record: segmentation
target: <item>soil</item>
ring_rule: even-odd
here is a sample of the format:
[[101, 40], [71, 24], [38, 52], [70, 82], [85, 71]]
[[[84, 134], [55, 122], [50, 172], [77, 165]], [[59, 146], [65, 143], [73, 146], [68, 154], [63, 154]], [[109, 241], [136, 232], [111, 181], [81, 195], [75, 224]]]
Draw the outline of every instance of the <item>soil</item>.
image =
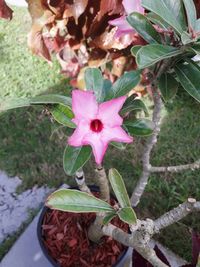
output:
[[[81, 214], [65, 212], [53, 210], [48, 210], [44, 217], [42, 229], [43, 241], [47, 249], [49, 254], [60, 267], [110, 267], [114, 265], [118, 260], [120, 256], [126, 249], [126, 247], [109, 237], [103, 237], [99, 244], [95, 244], [89, 241], [87, 233], [87, 229], [94, 220], [96, 215], [93, 213], [89, 213]], [[127, 232], [128, 232], [128, 225], [122, 222], [117, 218], [112, 219], [112, 223]]]

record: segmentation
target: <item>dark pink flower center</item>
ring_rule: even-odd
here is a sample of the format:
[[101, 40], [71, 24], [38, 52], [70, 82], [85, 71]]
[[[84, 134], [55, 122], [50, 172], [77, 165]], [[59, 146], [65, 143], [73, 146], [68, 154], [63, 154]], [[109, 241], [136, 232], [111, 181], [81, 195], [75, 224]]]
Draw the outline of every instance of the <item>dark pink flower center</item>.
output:
[[98, 119], [94, 119], [96, 120], [91, 121], [90, 127], [92, 131], [97, 132], [97, 133], [102, 131], [103, 127], [103, 123]]

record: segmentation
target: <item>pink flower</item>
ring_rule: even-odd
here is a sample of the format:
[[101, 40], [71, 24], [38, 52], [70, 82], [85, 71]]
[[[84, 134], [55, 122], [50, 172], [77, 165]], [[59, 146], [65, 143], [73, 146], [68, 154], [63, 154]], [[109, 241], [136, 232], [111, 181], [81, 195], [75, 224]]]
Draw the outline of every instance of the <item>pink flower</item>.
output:
[[[125, 34], [127, 34], [135, 32], [134, 30], [129, 24], [126, 20], [126, 16], [122, 16], [122, 17], [115, 19], [111, 21], [109, 21], [109, 24], [114, 26], [118, 27], [116, 33], [117, 37], [119, 37]], [[127, 15], [131, 14], [133, 12], [138, 12], [144, 14], [144, 10], [141, 5], [141, 0], [123, 0], [122, 4], [123, 4], [125, 10]]]
[[77, 126], [77, 127], [73, 134], [68, 140], [69, 145], [76, 147], [87, 145], [91, 145], [95, 159], [97, 164], [101, 164], [103, 158], [108, 146], [109, 142], [114, 141], [128, 143], [130, 143], [134, 140], [121, 127], [123, 120], [118, 113], [122, 107], [127, 97], [123, 96], [100, 104], [97, 103], [94, 93], [91, 91], [86, 91], [74, 90], [72, 93], [72, 109], [75, 115], [73, 121]]

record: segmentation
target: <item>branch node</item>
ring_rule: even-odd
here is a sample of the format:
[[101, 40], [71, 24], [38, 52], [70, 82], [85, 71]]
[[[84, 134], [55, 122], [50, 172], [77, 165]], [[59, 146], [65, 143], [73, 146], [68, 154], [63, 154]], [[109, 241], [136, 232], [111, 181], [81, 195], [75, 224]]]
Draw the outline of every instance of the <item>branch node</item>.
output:
[[188, 202], [192, 204], [193, 204], [197, 202], [196, 199], [192, 198], [188, 198]]

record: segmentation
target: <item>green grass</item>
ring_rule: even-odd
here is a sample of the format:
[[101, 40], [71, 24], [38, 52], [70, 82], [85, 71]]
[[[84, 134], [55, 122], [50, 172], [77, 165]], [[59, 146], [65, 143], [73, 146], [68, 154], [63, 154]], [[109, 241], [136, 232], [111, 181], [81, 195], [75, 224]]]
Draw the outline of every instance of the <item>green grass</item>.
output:
[[52, 68], [42, 59], [31, 54], [31, 53], [27, 46], [27, 35], [31, 26], [30, 18], [27, 10], [22, 8], [14, 8], [15, 13], [14, 19], [9, 22], [4, 20], [0, 20], [0, 75], [1, 79], [0, 84], [0, 98], [4, 98], [14, 96], [18, 96], [22, 97], [29, 96], [34, 96], [42, 93], [59, 84], [65, 80], [60, 74], [60, 70], [58, 65], [55, 60]]
[[[56, 187], [64, 181], [70, 184], [74, 184], [74, 180], [66, 176], [62, 168], [62, 156], [66, 141], [66, 135], [64, 130], [54, 131], [55, 127], [40, 106], [36, 108], [29, 108], [8, 112], [0, 116], [0, 169], [4, 170], [11, 176], [17, 175], [23, 179], [23, 184], [19, 190], [24, 190], [36, 184], [41, 185], [45, 183]], [[15, 9], [15, 18], [12, 22], [0, 21], [0, 99], [12, 96], [32, 96], [49, 91], [70, 93], [67, 81], [59, 73], [59, 68], [57, 62], [51, 69], [46, 62], [32, 55], [26, 46], [26, 34], [30, 27], [29, 16], [21, 9]], [[162, 130], [156, 147], [153, 152], [152, 162], [154, 166], [183, 164], [194, 161], [200, 158], [200, 118], [199, 105], [189, 96], [180, 93], [173, 103], [167, 105], [163, 117]], [[189, 197], [200, 199], [200, 170], [175, 174], [161, 174], [152, 175], [141, 202], [136, 211], [141, 218], [151, 217], [155, 218], [184, 201]], [[105, 165], [107, 169], [114, 167], [118, 169], [124, 177], [130, 195], [141, 172], [141, 166], [140, 157], [145, 139], [136, 138], [134, 145], [129, 146], [128, 150], [119, 152], [114, 148], [110, 148], [105, 159]], [[187, 259], [191, 259], [191, 242], [190, 233], [192, 228], [200, 232], [199, 220], [197, 215], [191, 215], [183, 221], [163, 231], [157, 238], [181, 256]], [[85, 167], [88, 179], [91, 183], [94, 174], [92, 161]], [[12, 237], [0, 251], [0, 258], [6, 252], [11, 245], [14, 237]]]

